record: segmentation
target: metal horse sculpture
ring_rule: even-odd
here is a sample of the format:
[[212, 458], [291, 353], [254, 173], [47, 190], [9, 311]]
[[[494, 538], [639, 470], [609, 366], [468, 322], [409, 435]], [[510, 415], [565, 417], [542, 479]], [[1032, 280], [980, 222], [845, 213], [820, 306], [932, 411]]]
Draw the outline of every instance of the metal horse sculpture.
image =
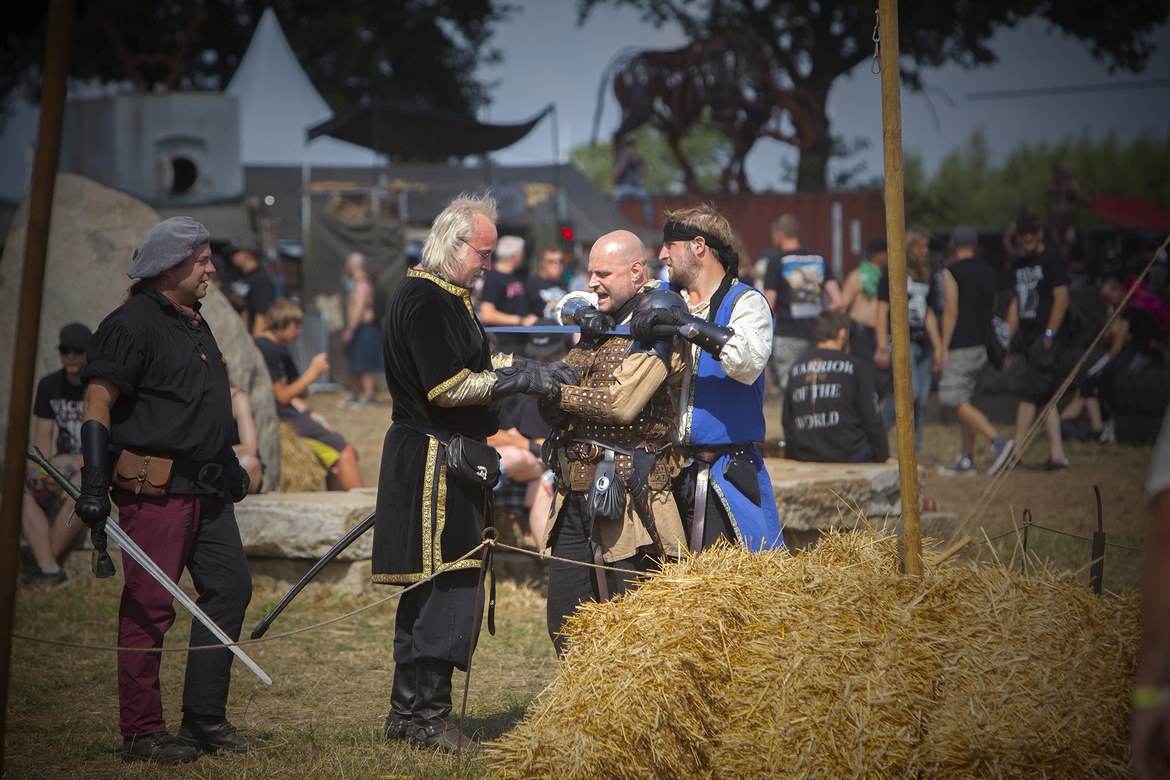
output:
[[[627, 51], [618, 56], [604, 78], [612, 74], [613, 91], [622, 111], [622, 120], [613, 137], [615, 150], [625, 135], [649, 121], [662, 132], [681, 169], [688, 192], [698, 191], [696, 172], [681, 150], [681, 139], [692, 126], [710, 123], [731, 142], [731, 154], [720, 178], [720, 191], [729, 192], [734, 181], [739, 192], [750, 192], [743, 161], [759, 138], [769, 137], [810, 151], [827, 142], [827, 123], [820, 121], [802, 96], [806, 87], [782, 88], [776, 80], [777, 69], [769, 49], [757, 37], [741, 31], [722, 29], [679, 49], [662, 51]], [[795, 131], [786, 133], [780, 122], [785, 111]]]

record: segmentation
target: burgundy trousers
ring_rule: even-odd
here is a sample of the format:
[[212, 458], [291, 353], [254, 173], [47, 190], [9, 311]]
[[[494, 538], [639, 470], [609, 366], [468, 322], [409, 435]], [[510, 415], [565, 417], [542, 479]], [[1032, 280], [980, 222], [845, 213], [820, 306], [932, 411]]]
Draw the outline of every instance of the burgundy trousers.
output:
[[[189, 570], [198, 595], [196, 603], [232, 640], [238, 639], [251, 592], [251, 579], [232, 505], [217, 496], [169, 495], [158, 499], [115, 489], [112, 497], [119, 509], [119, 526], [176, 583], [185, 567]], [[176, 615], [171, 594], [123, 551], [124, 586], [119, 609], [119, 646], [129, 648], [161, 648]], [[121, 734], [126, 738], [165, 731], [159, 676], [162, 653], [124, 651], [118, 652], [118, 682]], [[188, 653], [183, 699], [183, 713], [208, 717], [225, 717], [233, 654], [224, 648]], [[199, 621], [192, 619], [191, 647], [220, 644]]]

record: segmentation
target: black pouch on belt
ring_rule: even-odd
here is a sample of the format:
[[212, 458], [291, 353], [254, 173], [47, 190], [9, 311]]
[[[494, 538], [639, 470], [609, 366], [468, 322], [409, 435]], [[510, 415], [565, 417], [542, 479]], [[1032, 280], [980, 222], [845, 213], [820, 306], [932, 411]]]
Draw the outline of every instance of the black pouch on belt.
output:
[[723, 471], [724, 478], [754, 504], [759, 507], [761, 496], [759, 484], [754, 466], [747, 453], [741, 450], [732, 454]]
[[587, 512], [592, 521], [619, 521], [624, 517], [626, 500], [625, 484], [616, 473], [613, 449], [607, 449], [603, 460], [597, 466], [587, 497]]

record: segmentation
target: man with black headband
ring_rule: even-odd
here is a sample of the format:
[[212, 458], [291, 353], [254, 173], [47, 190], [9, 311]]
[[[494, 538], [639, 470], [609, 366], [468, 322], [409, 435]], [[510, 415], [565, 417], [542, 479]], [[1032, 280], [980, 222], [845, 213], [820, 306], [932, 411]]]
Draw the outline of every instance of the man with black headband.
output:
[[[237, 639], [253, 587], [233, 508], [248, 493], [249, 479], [232, 449], [233, 416], [226, 362], [199, 307], [214, 272], [206, 227], [190, 217], [172, 217], [152, 227], [135, 250], [128, 275], [134, 281], [127, 300], [104, 319], [89, 342], [82, 378], [87, 384], [80, 435], [83, 463], [76, 515], [100, 533], [113, 503], [119, 507], [119, 526], [176, 583], [185, 567], [190, 571], [201, 609], [233, 639]], [[198, 752], [245, 752], [263, 743], [239, 734], [225, 716], [234, 655], [224, 646], [187, 655], [181, 726], [177, 738], [166, 731], [159, 685], [161, 653], [134, 651], [160, 648], [175, 617], [172, 595], [127, 554], [122, 555], [124, 585], [119, 614], [118, 647], [130, 648], [116, 657], [123, 759], [175, 764], [195, 760]], [[191, 647], [221, 644], [199, 620], [192, 620]], [[131, 490], [124, 479], [138, 474], [139, 481]]]
[[[556, 396], [542, 399], [541, 411], [556, 430], [547, 443], [552, 451], [549, 462], [557, 476], [557, 490], [543, 546], [550, 549], [547, 615], [548, 631], [559, 654], [567, 649], [560, 628], [581, 602], [606, 599], [633, 586], [639, 573], [655, 568], [662, 556], [679, 557], [686, 547], [679, 509], [669, 488], [682, 460], [674, 441], [677, 393], [687, 362], [683, 341], [655, 344], [655, 334], [636, 342], [628, 336], [586, 333], [564, 361], [582, 376], [580, 386], [563, 385]], [[623, 322], [650, 296], [666, 295], [682, 302], [676, 294], [657, 290], [645, 273], [642, 241], [630, 231], [616, 231], [599, 238], [590, 251], [587, 270], [589, 293], [571, 293], [559, 306], [562, 312], [582, 295], [590, 296], [595, 308], [575, 309], [573, 320]], [[563, 560], [606, 565], [622, 572], [592, 570]]]
[[685, 373], [680, 397], [679, 436], [689, 461], [672, 486], [689, 532], [691, 551], [698, 552], [722, 538], [756, 549], [784, 546], [772, 485], [755, 444], [766, 436], [763, 412], [764, 374], [772, 347], [772, 314], [764, 295], [737, 279], [738, 257], [732, 249], [733, 234], [729, 223], [711, 206], [700, 206], [667, 213], [660, 256], [670, 268], [670, 287], [682, 293], [688, 305], [645, 309], [634, 314], [630, 328], [640, 341], [650, 337], [657, 325], [678, 326], [680, 335], [692, 343], [691, 365]]

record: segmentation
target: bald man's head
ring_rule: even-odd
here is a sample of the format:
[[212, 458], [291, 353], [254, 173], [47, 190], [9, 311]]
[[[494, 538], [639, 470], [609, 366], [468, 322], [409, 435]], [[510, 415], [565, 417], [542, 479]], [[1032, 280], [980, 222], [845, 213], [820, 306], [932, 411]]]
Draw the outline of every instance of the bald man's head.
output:
[[640, 239], [630, 231], [618, 230], [604, 235], [595, 242], [589, 254], [588, 267], [588, 288], [599, 296], [598, 307], [601, 311], [609, 313], [617, 310], [633, 297], [648, 281], [644, 265], [645, 248]]

